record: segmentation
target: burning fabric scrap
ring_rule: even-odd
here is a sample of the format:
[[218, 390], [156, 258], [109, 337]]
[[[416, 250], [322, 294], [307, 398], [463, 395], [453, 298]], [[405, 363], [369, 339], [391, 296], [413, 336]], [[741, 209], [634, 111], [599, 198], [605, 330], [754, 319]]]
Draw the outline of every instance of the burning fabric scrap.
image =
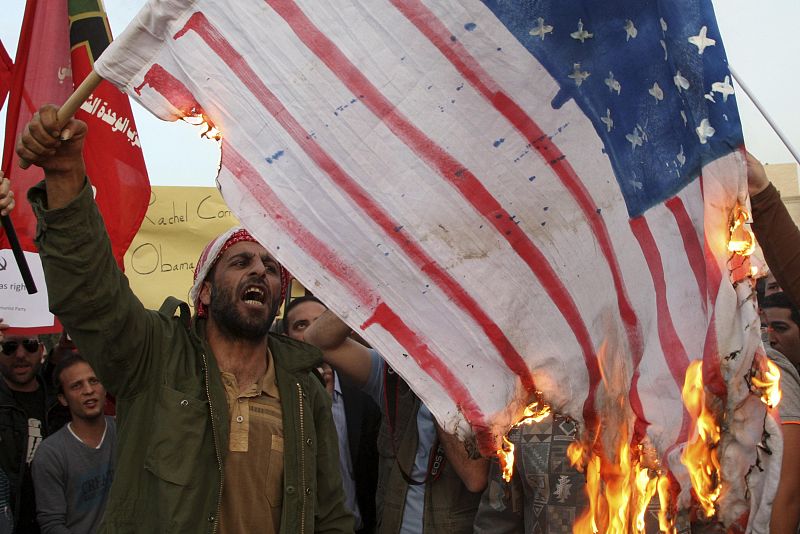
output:
[[447, 431], [475, 439], [483, 454], [500, 453], [510, 471], [512, 454], [504, 435], [516, 422], [545, 415], [545, 405], [579, 423], [581, 437], [569, 450], [571, 460], [585, 472], [589, 491], [588, 513], [575, 527], [577, 531], [641, 532], [646, 504], [657, 494], [662, 504], [658, 518], [663, 531], [674, 531], [677, 512], [694, 507], [733, 530], [764, 531], [781, 455], [780, 432], [760, 397], [775, 378], [761, 367], [758, 321], [746, 257], [752, 243], [743, 237], [747, 200], [742, 134], [722, 43], [709, 0], [625, 2], [411, 1], [364, 2], [172, 0], [151, 3], [95, 64], [96, 70], [166, 121], [198, 116], [221, 132], [222, 160], [217, 183], [233, 212], [291, 272], [387, 358]]

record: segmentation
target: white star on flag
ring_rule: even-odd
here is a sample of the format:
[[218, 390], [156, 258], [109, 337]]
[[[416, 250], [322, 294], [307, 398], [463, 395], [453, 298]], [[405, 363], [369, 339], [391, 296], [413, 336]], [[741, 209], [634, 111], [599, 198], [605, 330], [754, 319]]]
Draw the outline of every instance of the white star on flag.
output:
[[716, 40], [707, 37], [707, 27], [703, 26], [697, 36], [693, 36], [688, 38], [689, 42], [694, 45], [697, 46], [699, 55], [702, 55], [707, 47], [716, 45]]
[[709, 138], [713, 136], [716, 131], [711, 125], [708, 119], [703, 118], [696, 130], [699, 140], [701, 144], [706, 144]]
[[593, 34], [585, 30], [583, 23], [580, 18], [578, 22], [578, 27], [577, 31], [570, 33], [571, 37], [577, 40], [581, 41], [582, 44], [585, 40], [593, 37]]
[[535, 37], [540, 37], [543, 42], [547, 33], [552, 33], [554, 28], [550, 25], [546, 25], [544, 18], [539, 17], [537, 20], [538, 26], [530, 31], [529, 34]]
[[722, 94], [723, 98], [723, 102], [727, 102], [728, 97], [734, 94], [734, 89], [730, 81], [730, 76], [726, 76], [723, 82], [714, 82], [712, 85], [712, 91]]

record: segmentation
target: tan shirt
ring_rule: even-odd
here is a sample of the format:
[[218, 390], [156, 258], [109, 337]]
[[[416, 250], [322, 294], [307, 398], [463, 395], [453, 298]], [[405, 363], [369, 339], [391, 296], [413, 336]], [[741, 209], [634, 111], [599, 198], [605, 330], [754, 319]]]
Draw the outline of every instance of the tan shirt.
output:
[[225, 372], [221, 373], [228, 403], [230, 422], [229, 449], [225, 459], [221, 514], [219, 528], [220, 534], [271, 533], [279, 533], [283, 488], [283, 431], [281, 407], [272, 358], [268, 354], [268, 368], [261, 380], [240, 393], [235, 375]]

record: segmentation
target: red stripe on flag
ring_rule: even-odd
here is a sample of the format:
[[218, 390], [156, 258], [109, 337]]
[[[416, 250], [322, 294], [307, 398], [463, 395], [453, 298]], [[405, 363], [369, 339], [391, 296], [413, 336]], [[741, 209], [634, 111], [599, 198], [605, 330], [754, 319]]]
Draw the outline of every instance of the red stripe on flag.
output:
[[660, 251], [644, 216], [640, 216], [629, 221], [633, 233], [639, 243], [650, 272], [656, 296], [656, 309], [659, 339], [666, 362], [675, 381], [679, 388], [683, 386], [686, 369], [690, 362], [685, 349], [676, 331], [668, 305], [667, 298], [666, 280]]
[[147, 85], [154, 88], [168, 100], [171, 106], [175, 108], [185, 117], [193, 117], [204, 116], [205, 112], [197, 102], [193, 95], [189, 92], [183, 84], [158, 64], [154, 64], [145, 75], [142, 83], [133, 89], [137, 95], [141, 95], [142, 88]]
[[373, 309], [373, 315], [364, 323], [364, 327], [377, 323], [393, 336], [409, 353], [414, 360], [450, 397], [458, 406], [485, 446], [493, 442], [487, 434], [488, 428], [482, 412], [466, 387], [431, 350], [421, 335], [413, 330], [385, 303], [375, 301], [375, 290], [367, 289], [367, 283], [341, 258], [325, 243], [319, 239], [295, 218], [292, 212], [266, 184], [256, 170], [229, 143], [224, 142], [222, 149], [222, 164], [249, 194], [269, 213], [292, 241], [306, 244], [305, 250], [329, 273], [339, 281], [362, 305]]
[[[721, 371], [721, 357], [719, 351], [716, 328], [716, 303], [722, 282], [722, 272], [716, 257], [710, 247], [706, 237], [703, 244], [705, 270], [707, 279], [707, 298], [712, 312], [708, 324], [703, 357], [703, 381], [708, 391], [715, 395], [724, 401], [727, 397], [727, 385]], [[698, 177], [701, 193], [705, 203], [704, 191], [705, 187], [703, 176]]]
[[[444, 180], [455, 188], [497, 231], [510, 245], [540, 281], [543, 288], [562, 314], [575, 336], [582, 350], [590, 381], [590, 393], [584, 408], [584, 415], [588, 422], [594, 419], [593, 397], [600, 378], [599, 367], [590, 334], [576, 305], [566, 288], [543, 254], [513, 220], [509, 214], [474, 175], [400, 113], [384, 96], [306, 16], [295, 4], [274, 0], [265, 0], [289, 25], [298, 37], [354, 94], [363, 95], [361, 102], [418, 156], [439, 173]], [[511, 369], [525, 364], [521, 361]], [[503, 354], [503, 359], [507, 361], [507, 355]]]
[[709, 289], [709, 297], [712, 313], [708, 324], [703, 357], [703, 380], [706, 387], [710, 392], [722, 399], [727, 398], [727, 386], [721, 370], [721, 357], [718, 346], [715, 318], [716, 302], [722, 282], [722, 275], [717, 261], [706, 239], [704, 248], [706, 269], [708, 275]]
[[[660, 250], [652, 234], [645, 217], [641, 216], [629, 221], [631, 229], [639, 244], [648, 265], [656, 296], [656, 312], [658, 335], [662, 353], [679, 391], [683, 387], [686, 371], [690, 363], [685, 348], [677, 334], [668, 305], [666, 293], [666, 282]], [[685, 442], [691, 427], [691, 420], [685, 407], [682, 411], [682, 422], [677, 443], [668, 449], [664, 456], [665, 460], [672, 449], [679, 443]]]
[[390, 217], [366, 191], [339, 166], [337, 162], [314, 141], [278, 99], [263, 83], [241, 55], [232, 48], [201, 12], [192, 15], [182, 30], [175, 35], [176, 40], [190, 30], [196, 32], [227, 65], [231, 66], [231, 70], [319, 167], [327, 173], [335, 184], [351, 198], [417, 266], [421, 271], [426, 273], [444, 292], [458, 303], [462, 308], [481, 328], [511, 371], [518, 375], [524, 387], [530, 392], [535, 391], [535, 384], [531, 373], [523, 359], [499, 327], [465, 289], [416, 243], [411, 240], [411, 236], [402, 231], [401, 225]]
[[646, 417], [645, 412], [638, 390], [638, 384], [641, 377], [638, 363], [634, 366], [631, 381], [631, 387], [628, 395], [631, 409], [636, 417], [633, 424], [633, 433], [631, 439], [631, 444], [639, 444], [645, 438], [647, 428], [650, 424]]
[[704, 313], [707, 311], [707, 302], [706, 263], [703, 248], [701, 244], [694, 225], [690, 217], [682, 200], [676, 196], [666, 202], [665, 205], [673, 215], [677, 224], [688, 260], [696, 281]]
[[727, 397], [727, 387], [721, 369], [720, 355], [718, 353], [717, 335], [715, 325], [715, 309], [712, 312], [707, 329], [705, 341], [702, 367], [703, 383], [708, 391], [724, 401]]

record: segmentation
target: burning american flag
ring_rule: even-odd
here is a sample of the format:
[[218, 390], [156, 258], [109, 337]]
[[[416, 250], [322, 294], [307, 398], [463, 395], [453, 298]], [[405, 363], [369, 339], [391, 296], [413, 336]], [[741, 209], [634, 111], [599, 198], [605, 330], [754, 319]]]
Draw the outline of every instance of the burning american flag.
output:
[[[709, 0], [646, 0], [607, 2], [432, 0], [247, 0], [167, 0], [150, 3], [95, 64], [95, 69], [164, 120], [201, 119], [221, 132], [222, 154], [218, 185], [233, 212], [292, 273], [377, 348], [412, 387], [444, 427], [465, 437], [473, 433], [483, 453], [501, 450], [503, 433], [538, 399], [584, 424], [584, 465], [599, 459], [619, 463], [629, 448], [650, 457], [642, 468], [659, 474], [659, 492], [670, 495], [673, 508], [689, 505], [693, 486], [681, 455], [698, 426], [680, 396], [691, 361], [701, 362], [706, 404], [721, 428], [713, 502], [723, 523], [764, 527], [782, 449], [777, 427], [747, 380], [761, 342], [749, 279], [736, 275], [747, 260], [728, 251], [732, 222], [747, 203], [742, 134], [724, 51]], [[766, 425], [772, 456], [758, 452]]]

